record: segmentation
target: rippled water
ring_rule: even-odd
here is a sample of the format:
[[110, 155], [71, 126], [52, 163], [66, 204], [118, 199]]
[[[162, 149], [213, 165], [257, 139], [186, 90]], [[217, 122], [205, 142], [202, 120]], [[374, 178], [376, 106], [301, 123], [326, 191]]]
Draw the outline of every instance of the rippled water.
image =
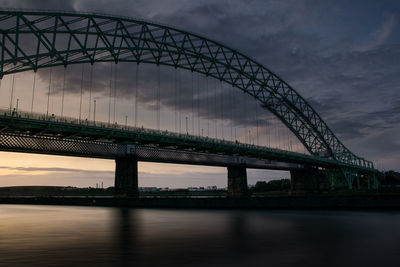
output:
[[376, 266], [399, 266], [400, 244], [400, 212], [309, 211], [261, 211], [146, 209], [124, 209], [114, 208], [12, 205], [0, 205], [0, 266], [187, 266]]

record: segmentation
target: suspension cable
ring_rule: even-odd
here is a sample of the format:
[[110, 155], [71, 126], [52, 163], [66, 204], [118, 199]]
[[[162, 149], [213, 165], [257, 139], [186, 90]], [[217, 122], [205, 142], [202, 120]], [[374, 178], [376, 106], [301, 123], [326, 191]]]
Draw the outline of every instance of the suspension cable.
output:
[[157, 98], [157, 129], [160, 130], [160, 87], [161, 81], [160, 83], [161, 76], [160, 78], [161, 74], [160, 66], [158, 66], [157, 69], [157, 92], [156, 90]]
[[274, 119], [273, 126], [273, 130], [272, 128], [273, 132], [273, 136], [274, 148], [277, 148], [277, 129], [275, 120]]
[[[235, 90], [235, 89], [233, 86], [232, 88], [234, 91], [234, 99], [235, 97], [234, 102], [237, 103], [238, 103], [237, 98], [239, 94], [239, 90]], [[235, 143], [237, 140], [237, 127], [235, 123], [234, 125], [234, 129]], [[239, 110], [240, 109], [236, 109], [237, 111], [235, 115], [236, 116], [238, 117], [242, 114], [238, 114]]]
[[280, 146], [279, 137], [279, 125], [277, 121], [275, 119], [274, 125], [275, 125], [274, 129], [275, 127], [275, 139], [276, 147], [278, 150]]
[[271, 137], [269, 131], [269, 125], [268, 116], [266, 116], [265, 123], [265, 129], [266, 135], [267, 147], [271, 147]]
[[11, 82], [11, 86], [10, 90], [11, 88], [10, 104], [9, 112], [10, 112], [11, 114], [13, 105], [12, 102], [13, 104], [14, 90], [15, 74], [13, 74], [12, 83]]
[[215, 120], [214, 118], [215, 126], [215, 136], [216, 140], [218, 138], [218, 134], [217, 119], [217, 88], [216, 81], [217, 80], [213, 79], [214, 87], [214, 112]]
[[174, 73], [174, 102], [174, 106], [175, 128], [175, 132], [178, 132], [177, 113], [178, 113], [177, 109], [178, 105], [178, 101], [177, 96], [178, 98], [177, 87], [177, 69], [175, 66]]
[[[63, 80], [62, 95], [61, 113], [61, 117], [63, 116], [64, 110], [64, 104], [65, 92], [66, 76], [66, 67], [64, 66], [63, 76]], [[33, 105], [32, 106], [33, 108]]]
[[112, 88], [112, 82], [113, 70], [113, 66], [111, 62], [110, 64], [110, 81], [109, 96], [109, 100], [108, 117], [108, 124], [110, 124], [111, 120], [111, 104]]
[[209, 91], [208, 76], [206, 76], [206, 89], [207, 95], [206, 99], [207, 103], [207, 137], [209, 137], [210, 131], [210, 115], [209, 117], [210, 113], [209, 100]]
[[277, 126], [277, 132], [278, 148], [281, 149], [282, 149], [281, 134], [281, 124], [280, 126], [281, 122], [280, 121], [276, 122], [278, 123]]
[[135, 113], [134, 115], [135, 121], [135, 127], [137, 127], [138, 117], [138, 87], [139, 71], [139, 62], [136, 66], [136, 72], [135, 89], [135, 105], [134, 109]]
[[258, 114], [258, 103], [257, 99], [255, 99], [255, 103], [256, 117], [256, 132], [257, 142], [257, 146], [259, 146], [259, 123], [258, 119], [259, 121]]
[[31, 108], [31, 113], [33, 113], [34, 99], [35, 90], [36, 82], [36, 77], [37, 73], [38, 72], [34, 71], [33, 83], [32, 90]]
[[117, 90], [117, 84], [118, 66], [119, 65], [115, 64], [114, 71], [114, 87], [113, 104], [113, 123], [116, 124], [116, 106]]
[[181, 85], [182, 87], [181, 72], [179, 68], [178, 71], [178, 103], [179, 119], [179, 133], [181, 133], [181, 89], [182, 91]]
[[54, 100], [55, 90], [54, 81], [52, 81], [51, 90], [50, 98], [51, 100], [51, 105], [50, 112], [53, 116], [54, 114]]
[[287, 140], [287, 145], [289, 152], [290, 150], [290, 138], [289, 133], [286, 127], [285, 129]]
[[52, 66], [50, 69], [49, 80], [48, 93], [47, 104], [46, 119], [48, 119], [49, 108], [50, 94], [51, 87], [52, 77]]
[[247, 132], [247, 107], [246, 98], [246, 94], [243, 90], [243, 107], [244, 117], [243, 121], [244, 131], [244, 140], [245, 138], [244, 142], [247, 142], [246, 138]]
[[90, 77], [89, 94], [89, 103], [88, 116], [88, 118], [90, 122], [91, 114], [91, 109], [92, 93], [92, 89], [93, 73], [93, 64], [91, 64]]
[[220, 108], [221, 112], [221, 132], [222, 138], [224, 141], [224, 115], [223, 110], [224, 112], [223, 103], [224, 103], [223, 100], [223, 91], [222, 82], [220, 79], [220, 91], [219, 89], [221, 104]]
[[81, 118], [82, 106], [83, 88], [84, 80], [84, 64], [82, 64], [81, 77], [80, 99], [79, 117], [79, 122], [81, 122]]
[[197, 108], [198, 124], [198, 136], [200, 136], [201, 132], [201, 124], [200, 107], [200, 79], [200, 75], [201, 74], [197, 73]]
[[282, 149], [281, 134], [281, 124], [282, 123], [278, 122], [278, 133], [277, 135], [278, 139], [278, 143], [279, 149]]
[[191, 96], [192, 102], [191, 100], [192, 108], [191, 112], [192, 128], [192, 133], [194, 136], [194, 122], [195, 124], [194, 117], [194, 82], [193, 71], [191, 71], [191, 90], [192, 98]]
[[233, 92], [229, 95], [231, 95], [230, 100], [230, 109], [229, 107], [230, 113], [230, 129], [231, 127], [230, 131], [231, 141], [235, 140], [233, 138], [233, 117], [234, 101], [234, 96], [235, 90], [233, 90]]

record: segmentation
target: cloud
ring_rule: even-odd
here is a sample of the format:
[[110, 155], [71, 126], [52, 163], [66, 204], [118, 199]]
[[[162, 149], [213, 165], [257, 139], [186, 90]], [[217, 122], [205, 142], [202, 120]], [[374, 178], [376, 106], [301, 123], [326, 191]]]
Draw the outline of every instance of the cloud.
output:
[[393, 15], [388, 16], [386, 20], [384, 22], [380, 29], [379, 28], [376, 32], [372, 33], [372, 40], [367, 46], [364, 50], [369, 50], [374, 49], [380, 46], [385, 43], [385, 41], [389, 38], [393, 31], [395, 27], [396, 23], [396, 19], [395, 15], [391, 14]]
[[83, 174], [108, 173], [114, 173], [110, 171], [103, 171], [105, 170], [100, 171], [86, 170], [70, 168], [59, 168], [55, 167], [55, 168], [35, 167], [14, 167], [0, 166], [0, 169], [11, 171], [26, 172], [34, 174], [35, 172], [46, 173], [65, 173], [63, 174], [70, 173], [70, 174], [77, 173]]
[[32, 0], [21, 0], [17, 1], [11, 0], [2, 0], [1, 3], [1, 8], [21, 9], [30, 10], [46, 10], [50, 9], [55, 10], [60, 10], [64, 11], [66, 10], [70, 11], [74, 10], [74, 6], [75, 0], [68, 1], [60, 0], [42, 0], [38, 1]]

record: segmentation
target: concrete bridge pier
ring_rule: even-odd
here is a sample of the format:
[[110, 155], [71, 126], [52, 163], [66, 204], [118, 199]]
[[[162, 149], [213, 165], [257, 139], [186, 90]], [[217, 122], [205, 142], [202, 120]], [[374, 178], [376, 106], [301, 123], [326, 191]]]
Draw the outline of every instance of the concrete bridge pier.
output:
[[247, 178], [246, 167], [242, 166], [229, 166], [228, 168], [227, 166], [228, 172], [228, 197], [237, 198], [249, 197], [248, 196], [248, 189]]
[[135, 157], [129, 156], [125, 156], [127, 157], [122, 157], [116, 158], [115, 183], [115, 190], [114, 195], [117, 196], [138, 197], [138, 161]]

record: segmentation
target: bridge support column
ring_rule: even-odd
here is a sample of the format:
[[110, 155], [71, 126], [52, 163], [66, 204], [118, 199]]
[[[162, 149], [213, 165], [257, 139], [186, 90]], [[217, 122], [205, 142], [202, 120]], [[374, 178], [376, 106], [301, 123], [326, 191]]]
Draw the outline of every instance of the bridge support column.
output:
[[115, 189], [114, 196], [119, 196], [138, 197], [138, 162], [136, 158], [132, 157], [122, 157], [116, 159], [115, 182]]
[[248, 191], [247, 178], [246, 167], [240, 166], [230, 166], [226, 169], [228, 169], [228, 197], [238, 198], [247, 197], [248, 197]]
[[316, 193], [318, 193], [322, 191], [329, 190], [328, 179], [323, 175], [322, 171], [312, 167], [307, 167], [303, 170], [294, 170], [290, 171], [291, 177], [291, 191], [293, 192]]

